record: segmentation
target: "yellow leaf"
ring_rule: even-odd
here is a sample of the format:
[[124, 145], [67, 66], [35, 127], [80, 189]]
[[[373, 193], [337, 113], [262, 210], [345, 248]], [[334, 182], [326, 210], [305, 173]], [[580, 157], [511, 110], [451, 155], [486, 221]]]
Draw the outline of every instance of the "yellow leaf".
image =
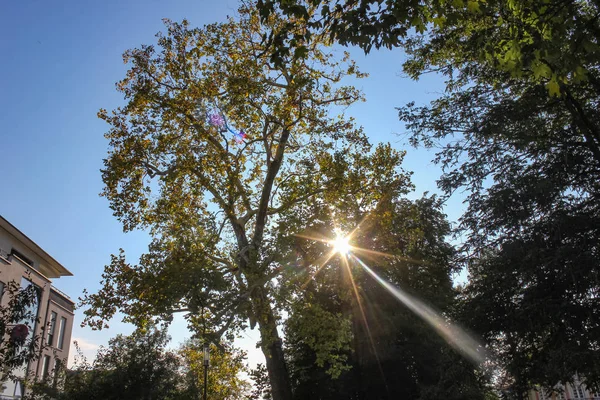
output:
[[556, 96], [554, 97], [559, 97], [560, 95], [560, 86], [555, 76], [545, 85], [548, 90], [551, 97]]

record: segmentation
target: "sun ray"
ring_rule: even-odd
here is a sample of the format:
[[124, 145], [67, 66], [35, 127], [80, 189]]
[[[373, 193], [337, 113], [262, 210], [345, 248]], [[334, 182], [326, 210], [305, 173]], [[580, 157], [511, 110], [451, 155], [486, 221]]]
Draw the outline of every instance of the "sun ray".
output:
[[386, 258], [423, 265], [430, 265], [430, 262], [364, 248], [352, 245], [352, 241], [362, 225], [368, 219], [369, 213], [348, 234], [344, 234], [335, 226], [333, 238], [324, 235], [296, 234], [296, 237], [324, 243], [330, 246], [331, 250], [319, 258], [318, 267], [302, 286], [303, 290], [328, 263], [337, 254], [341, 260], [343, 267], [347, 273], [369, 343], [376, 361], [385, 386], [388, 387], [383, 369], [366, 314], [352, 271], [349, 260], [355, 261], [361, 268], [393, 296], [429, 325], [451, 346], [476, 365], [480, 365], [488, 360], [490, 355], [484, 344], [478, 341], [459, 325], [451, 321], [415, 296], [390, 283], [379, 276], [360, 259], [358, 255], [377, 261]]
[[362, 319], [369, 342], [374, 355], [380, 372], [384, 383], [387, 390], [387, 384], [385, 376], [380, 360], [369, 325], [366, 316], [358, 290], [356, 284], [354, 280], [350, 266], [348, 262], [348, 258], [344, 255], [342, 255], [342, 259], [350, 280], [353, 291]]
[[360, 221], [350, 232], [346, 237], [350, 240], [354, 237], [355, 233], [359, 230], [365, 221], [369, 218], [370, 214], [369, 212], [368, 214], [363, 217]]
[[[329, 244], [331, 244], [332, 240], [330, 237], [326, 237], [324, 236], [318, 237], [300, 233], [296, 233], [294, 236], [310, 240], [317, 241]], [[354, 237], [355, 233], [359, 230], [362, 225], [368, 218], [370, 214], [365, 215], [359, 223], [345, 236], [349, 241]], [[334, 223], [334, 232], [341, 232], [341, 229]]]
[[301, 287], [303, 291], [308, 285], [325, 266], [329, 261], [336, 253], [335, 251], [331, 251], [326, 255], [320, 258], [323, 259], [323, 262], [319, 263], [317, 268], [315, 272], [309, 276], [309, 277], [306, 281]]
[[368, 217], [364, 217], [361, 221], [349, 234], [345, 235], [340, 235], [333, 239], [329, 237], [321, 236], [319, 237], [300, 233], [294, 234], [296, 237], [305, 239], [324, 243], [335, 246], [337, 240], [339, 240], [340, 236], [344, 238], [347, 243], [348, 249], [350, 251], [354, 251], [359, 253], [372, 255], [390, 258], [395, 258], [416, 263], [425, 263], [422, 261], [400, 257], [400, 256], [388, 253], [381, 252], [360, 247], [350, 244], [350, 242], [357, 231], [367, 218]]
[[439, 313], [419, 299], [398, 287], [393, 285], [382, 278], [378, 275], [361, 260], [353, 254], [348, 255], [355, 261], [385, 289], [415, 314], [431, 326], [445, 341], [473, 363], [479, 365], [486, 361], [489, 357], [485, 346], [473, 337], [457, 324], [450, 321], [445, 318]]
[[295, 233], [294, 236], [305, 239], [311, 240], [313, 241], [317, 241], [325, 243], [329, 243], [331, 240], [330, 238], [324, 237], [319, 237], [311, 236], [299, 233]]
[[[427, 265], [431, 264], [428, 262], [423, 260], [419, 260], [411, 258], [393, 254], [381, 252], [360, 247], [352, 247], [352, 250], [357, 253], [367, 256], [377, 256], [387, 258], [393, 258], [398, 260], [410, 262], [414, 264]], [[371, 258], [374, 260], [377, 258]]]

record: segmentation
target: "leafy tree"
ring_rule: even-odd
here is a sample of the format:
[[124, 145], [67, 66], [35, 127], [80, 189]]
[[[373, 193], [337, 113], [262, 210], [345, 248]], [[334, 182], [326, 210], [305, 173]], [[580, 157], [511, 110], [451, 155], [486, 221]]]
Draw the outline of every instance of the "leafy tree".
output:
[[71, 400], [118, 399], [181, 399], [182, 377], [179, 372], [180, 360], [176, 353], [168, 351], [165, 347], [170, 339], [164, 330], [154, 329], [146, 332], [136, 331], [131, 336], [118, 335], [110, 340], [108, 346], [99, 350], [94, 361], [90, 364], [83, 358], [72, 370], [53, 371], [53, 375], [65, 373], [64, 385], [60, 387], [55, 384], [55, 376], [50, 376], [48, 382], [36, 382], [32, 387], [30, 399], [67, 399]]
[[0, 294], [0, 387], [5, 381], [25, 378], [22, 376], [14, 376], [17, 371], [24, 371], [28, 363], [37, 359], [44, 345], [39, 335], [34, 334], [33, 329], [40, 322], [37, 313], [37, 306], [39, 302], [39, 290], [34, 284], [22, 289], [17, 281], [9, 281]]
[[[597, 83], [597, 78], [588, 75], [596, 69], [600, 60], [599, 23], [600, 2], [594, 1], [528, 0], [523, 1], [505, 0], [482, 1], [478, 0], [430, 0], [426, 1], [406, 0], [258, 0], [257, 5], [264, 19], [274, 12], [281, 12], [294, 20], [265, 36], [273, 47], [272, 55], [275, 60], [292, 52], [301, 56], [306, 42], [324, 36], [344, 45], [358, 45], [368, 53], [373, 46], [388, 48], [414, 46], [415, 39], [420, 52], [437, 56], [436, 67], [443, 70], [460, 68], [467, 63], [475, 61], [509, 73], [514, 77], [528, 76], [544, 82], [551, 94], [558, 94], [564, 84], [589, 79]], [[422, 63], [408, 69], [416, 77], [422, 70]], [[303, 29], [297, 29], [298, 21], [304, 22]]]
[[[440, 147], [436, 159], [446, 171], [438, 183], [448, 195], [460, 189], [468, 192], [468, 207], [460, 222], [466, 240], [463, 252], [470, 269], [470, 284], [464, 291], [464, 313], [466, 320], [492, 343], [513, 379], [514, 390], [519, 394], [536, 384], [551, 388], [559, 382], [570, 382], [577, 371], [591, 382], [598, 382], [600, 367], [598, 361], [599, 305], [597, 301], [598, 283], [598, 200], [600, 125], [596, 110], [599, 98], [597, 65], [588, 64], [587, 79], [579, 81], [562, 81], [559, 92], [551, 90], [553, 78], [540, 79], [531, 74], [516, 77], [493, 66], [471, 61], [456, 65], [459, 74], [450, 77], [447, 94], [425, 107], [409, 105], [401, 110], [401, 117], [412, 132], [414, 143]], [[415, 47], [415, 65], [439, 65], [447, 52], [440, 47], [425, 49]]]
[[[481, 374], [440, 339], [432, 328], [407, 309], [356, 266], [346, 269], [342, 259], [333, 260], [312, 279], [300, 279], [290, 315], [286, 323], [286, 347], [296, 397], [316, 399], [373, 399], [414, 398], [483, 399], [489, 391]], [[440, 210], [441, 204], [438, 199], [426, 197], [414, 202], [404, 199], [387, 199], [380, 202], [372, 209], [367, 202], [355, 200], [344, 214], [348, 228], [363, 221], [353, 235], [352, 245], [358, 247], [353, 251], [363, 258], [387, 280], [417, 295], [447, 314], [453, 304], [455, 293], [452, 287], [451, 276], [456, 267], [453, 261], [453, 248], [444, 240], [451, 229]], [[306, 257], [323, 258], [321, 252], [310, 245], [306, 250]]]
[[[344, 76], [362, 76], [352, 61], [336, 61], [319, 40], [306, 45], [306, 58], [284, 57], [278, 64], [271, 61], [261, 35], [286, 23], [274, 14], [262, 24], [253, 7], [241, 7], [239, 19], [192, 30], [187, 23], [166, 22], [167, 34], [158, 34], [158, 48], [147, 46], [125, 52], [124, 58], [131, 68], [117, 87], [125, 95], [126, 105], [111, 112], [100, 111], [99, 116], [112, 126], [107, 135], [111, 146], [102, 174], [105, 185], [104, 193], [125, 230], [148, 229], [154, 239], [137, 266], [128, 263], [123, 253], [114, 257], [104, 273], [102, 290], [85, 297], [86, 323], [98, 329], [119, 309], [129, 321], [142, 327], [154, 320], [170, 321], [174, 312], [184, 312], [199, 336], [216, 341], [224, 333], [232, 334], [247, 323], [259, 328], [274, 400], [291, 399], [291, 391], [277, 324], [280, 316], [277, 310], [287, 299], [286, 281], [282, 272], [299, 273], [303, 269], [295, 267], [294, 234], [302, 230], [286, 224], [289, 213], [318, 203], [324, 205], [334, 199], [345, 197], [383, 198], [384, 191], [408, 191], [406, 175], [399, 172], [400, 157], [387, 145], [372, 150], [363, 132], [344, 116], [330, 117], [328, 113], [362, 98], [357, 89], [339, 84]], [[315, 221], [305, 220], [300, 224], [303, 228]]]
[[250, 370], [250, 376], [253, 382], [253, 386], [252, 390], [250, 394], [247, 398], [249, 400], [271, 400], [271, 394], [269, 381], [266, 368], [263, 364], [258, 364], [255, 369]]
[[[235, 348], [231, 344], [221, 343], [219, 347], [213, 344], [210, 348], [210, 360], [207, 390], [207, 397], [216, 400], [241, 399], [250, 389], [249, 383], [241, 378], [240, 374], [247, 371], [244, 363], [246, 356], [245, 352]], [[178, 351], [186, 377], [187, 393], [190, 399], [198, 399], [203, 392], [204, 383], [203, 378], [204, 369], [203, 362], [203, 344], [195, 338], [185, 342]]]
[[[268, 18], [272, 13], [281, 12], [294, 21], [264, 35], [268, 43], [273, 46], [272, 56], [275, 61], [291, 53], [300, 56], [305, 53], [297, 50], [315, 38], [325, 37], [344, 45], [358, 45], [368, 53], [374, 46], [391, 48], [401, 45], [403, 40], [414, 27], [423, 30], [430, 19], [436, 17], [433, 7], [439, 8], [451, 2], [442, 1], [388, 0], [384, 1], [376, 0], [284, 0], [257, 0], [257, 6], [262, 18]], [[305, 24], [300, 30], [296, 21], [301, 21]]]
[[[518, 397], [535, 385], [551, 388], [559, 382], [571, 382], [576, 371], [586, 377], [591, 387], [599, 382], [598, 343], [600, 305], [597, 300], [598, 284], [598, 248], [600, 240], [597, 224], [600, 213], [597, 200], [600, 159], [600, 122], [596, 111], [600, 93], [598, 63], [592, 46], [578, 47], [597, 30], [597, 8], [593, 3], [577, 2], [553, 9], [566, 21], [567, 32], [552, 31], [556, 53], [545, 53], [546, 72], [540, 73], [533, 64], [523, 64], [532, 48], [526, 47], [519, 60], [520, 73], [508, 70], [492, 59], [486, 61], [476, 57], [481, 46], [470, 40], [461, 41], [459, 31], [436, 30], [425, 44], [416, 40], [408, 48], [412, 58], [406, 68], [414, 74], [437, 68], [448, 76], [447, 94], [423, 108], [409, 105], [401, 110], [400, 116], [412, 133], [413, 143], [439, 148], [436, 160], [445, 170], [438, 184], [448, 195], [457, 190], [466, 190], [469, 206], [461, 219], [461, 229], [466, 240], [463, 252], [470, 271], [470, 283], [463, 292], [465, 321], [481, 333], [496, 350], [503, 365], [511, 376], [513, 389]], [[487, 27], [492, 43], [503, 28], [492, 29], [493, 21], [483, 19], [476, 28]], [[572, 70], [581, 63], [585, 75]]]
[[[164, 330], [158, 330], [145, 333], [137, 332], [129, 336], [118, 335], [109, 341], [108, 347], [100, 350], [94, 363], [94, 368], [99, 370], [108, 372], [107, 381], [111, 382], [109, 392], [117, 398], [138, 398], [142, 399], [159, 398], [167, 398], [176, 390], [178, 381], [177, 371], [179, 364], [176, 354], [165, 350], [165, 347], [170, 339]], [[109, 398], [110, 394], [106, 394], [103, 398]]]
[[[99, 350], [94, 361], [90, 364], [77, 347], [79, 355], [75, 360], [75, 366], [70, 369], [60, 366], [58, 370], [51, 372], [46, 380], [31, 382], [28, 399], [68, 400], [87, 399], [160, 399], [195, 400], [202, 397], [203, 389], [203, 346], [196, 340], [189, 339], [177, 350], [170, 350], [166, 348], [170, 339], [165, 329], [152, 329], [146, 332], [138, 331], [129, 336], [120, 335], [110, 340], [108, 346]], [[242, 399], [249, 390], [249, 383], [239, 376], [246, 368], [244, 364], [245, 353], [225, 342], [211, 346], [207, 392], [210, 399]]]
[[165, 347], [170, 339], [164, 330], [154, 330], [146, 333], [136, 332], [129, 336], [118, 335], [109, 341], [108, 347], [100, 349], [93, 363], [93, 368], [89, 373], [90, 377], [85, 377], [87, 371], [81, 371], [87, 386], [77, 382], [76, 387], [67, 383], [67, 390], [74, 388], [74, 393], [68, 392], [68, 398], [80, 398], [117, 399], [121, 398], [138, 399], [178, 398], [177, 393], [179, 381], [179, 361], [177, 355], [173, 352], [167, 351]]
[[[447, 195], [466, 189], [469, 206], [460, 223], [466, 242], [462, 252], [470, 269], [470, 283], [463, 293], [463, 315], [470, 326], [479, 330], [492, 344], [511, 377], [514, 391], [518, 397], [535, 384], [551, 389], [558, 381], [569, 382], [576, 371], [585, 376], [590, 385], [598, 385], [600, 368], [598, 362], [599, 305], [597, 301], [598, 285], [598, 168], [600, 160], [600, 122], [598, 118], [600, 4], [596, 1], [456, 1], [421, 2], [397, 1], [376, 2], [364, 1], [262, 2], [263, 16], [278, 8], [305, 21], [308, 31], [284, 30], [272, 36], [277, 54], [297, 45], [289, 40], [324, 33], [343, 43], [356, 43], [368, 51], [372, 45], [403, 46], [409, 57], [403, 68], [414, 79], [427, 72], [440, 72], [447, 77], [447, 93], [426, 107], [416, 107], [411, 104], [401, 109], [400, 116], [412, 133], [413, 143], [440, 149], [436, 159], [446, 171], [438, 183]], [[321, 19], [303, 14], [314, 7], [321, 7]]]

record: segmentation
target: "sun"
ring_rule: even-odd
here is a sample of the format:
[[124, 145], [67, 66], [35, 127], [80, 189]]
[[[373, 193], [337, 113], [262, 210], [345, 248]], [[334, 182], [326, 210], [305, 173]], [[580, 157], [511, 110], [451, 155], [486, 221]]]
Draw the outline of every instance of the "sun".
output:
[[333, 245], [334, 251], [340, 254], [345, 255], [349, 253], [351, 249], [351, 247], [349, 244], [349, 239], [348, 237], [338, 236], [338, 237], [330, 243]]

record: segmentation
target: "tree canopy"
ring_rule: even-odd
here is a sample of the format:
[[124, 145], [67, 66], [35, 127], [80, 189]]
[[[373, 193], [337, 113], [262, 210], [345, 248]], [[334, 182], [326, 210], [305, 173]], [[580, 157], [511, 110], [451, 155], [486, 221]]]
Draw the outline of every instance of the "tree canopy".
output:
[[[364, 1], [346, 0], [258, 0], [258, 8], [265, 19], [273, 12], [281, 12], [295, 20], [265, 37], [272, 46], [274, 60], [291, 53], [302, 55], [305, 41], [324, 36], [343, 45], [358, 45], [368, 53], [372, 48], [414, 46], [415, 37], [421, 52], [436, 56], [437, 60], [418, 59], [423, 64], [406, 69], [417, 77], [423, 66], [436, 64], [436, 68], [460, 69], [471, 62], [494, 67], [515, 77], [531, 76], [544, 82], [551, 94], [558, 94], [562, 85], [587, 79], [597, 80], [588, 74], [595, 70], [600, 60], [599, 21], [600, 4], [596, 1], [529, 0], [525, 1], [503, 0], [486, 1], [472, 0], [430, 0], [426, 1], [404, 0], [368, 0]], [[302, 21], [305, 29], [297, 29], [297, 20]]]
[[[165, 328], [152, 327], [146, 330], [138, 330], [128, 336], [119, 335], [109, 340], [107, 347], [101, 347], [91, 363], [82, 355], [78, 347], [74, 365], [67, 369], [64, 364], [58, 370], [53, 370], [45, 380], [36, 380], [32, 382], [26, 399], [78, 400], [113, 399], [148, 400], [157, 399], [197, 400], [203, 392], [203, 347], [197, 340], [189, 339], [177, 349], [168, 349], [170, 339]], [[207, 390], [210, 399], [225, 400], [237, 400], [246, 397], [249, 393], [249, 384], [239, 374], [245, 371], [244, 359], [246, 354], [229, 343], [222, 340], [218, 345], [212, 344], [210, 351], [210, 371]]]
[[[481, 45], [468, 35], [463, 42], [455, 31], [436, 30], [428, 39], [415, 37], [407, 48], [411, 58], [405, 68], [416, 75], [431, 70], [441, 70], [447, 77], [447, 93], [427, 106], [418, 107], [411, 104], [401, 109], [400, 116], [412, 134], [412, 143], [439, 148], [436, 160], [445, 169], [438, 185], [449, 195], [460, 189], [467, 193], [467, 208], [461, 219], [461, 229], [466, 240], [462, 251], [470, 272], [470, 282], [463, 293], [466, 322], [489, 340], [511, 377], [511, 385], [519, 395], [534, 385], [552, 388], [559, 382], [571, 382], [576, 372], [586, 377], [590, 386], [597, 384], [599, 376], [598, 350], [599, 314], [598, 248], [600, 240], [597, 224], [599, 215], [598, 196], [600, 125], [596, 111], [599, 97], [598, 66], [590, 47], [573, 47], [594, 36], [584, 29], [595, 29], [598, 20], [586, 17], [587, 13], [598, 15], [592, 4], [581, 2], [556, 8], [555, 12], [574, 25], [566, 32], [553, 32], [556, 53], [544, 52], [545, 73], [536, 70], [532, 60], [535, 47], [523, 47], [523, 62], [529, 58], [530, 65], [518, 64], [518, 73], [496, 61], [475, 57]], [[585, 75], [569, 71], [582, 62]]]
[[578, 371], [590, 386], [598, 385], [599, 282], [598, 277], [598, 176], [600, 157], [600, 122], [598, 118], [600, 4], [596, 1], [511, 0], [491, 1], [266, 1], [259, 3], [263, 17], [276, 9], [305, 22], [306, 31], [285, 28], [270, 37], [275, 58], [298, 45], [298, 39], [325, 36], [344, 44], [356, 44], [368, 52], [372, 46], [401, 47], [408, 55], [403, 71], [417, 80], [424, 73], [439, 73], [446, 77], [446, 93], [427, 106], [410, 104], [400, 108], [400, 119], [405, 122], [413, 144], [439, 149], [435, 161], [445, 169], [438, 185], [448, 195], [465, 190], [468, 196], [459, 231], [466, 240], [461, 252], [471, 278], [462, 295], [462, 314], [466, 323], [483, 334], [494, 347], [510, 380], [504, 383], [520, 396], [533, 385], [552, 388], [559, 382], [570, 382]]
[[[439, 398], [456, 399], [483, 399], [489, 391], [484, 376], [445, 343], [431, 327], [393, 297], [349, 259], [339, 257], [310, 280], [300, 280], [285, 327], [287, 353], [296, 398], [327, 399], [393, 399], [400, 398], [423, 399]], [[358, 209], [345, 213], [349, 226], [361, 224], [351, 238], [352, 252], [362, 258], [386, 280], [408, 291], [437, 309], [447, 317], [451, 317], [455, 296], [451, 278], [457, 267], [452, 246], [446, 240], [451, 228], [440, 210], [441, 202], [433, 196], [413, 201], [400, 198], [381, 205], [366, 214]]]
[[287, 298], [286, 277], [306, 271], [310, 264], [298, 263], [295, 234], [318, 222], [315, 207], [323, 213], [347, 199], [360, 199], [367, 208], [384, 198], [407, 192], [411, 187], [407, 174], [400, 169], [402, 155], [386, 144], [372, 148], [361, 129], [350, 119], [334, 112], [362, 98], [356, 88], [340, 84], [345, 76], [363, 76], [348, 56], [338, 59], [318, 40], [306, 45], [306, 58], [288, 57], [273, 63], [261, 35], [284, 23], [276, 14], [262, 22], [252, 7], [242, 6], [237, 19], [193, 29], [185, 22], [166, 21], [167, 33], [159, 33], [157, 46], [145, 46], [125, 52], [124, 59], [131, 66], [125, 78], [117, 86], [124, 96], [127, 104], [110, 112], [101, 109], [99, 116], [111, 126], [106, 136], [110, 146], [103, 171], [104, 194], [125, 230], [148, 229], [154, 240], [137, 265], [128, 262], [123, 253], [114, 256], [110, 265], [106, 267], [100, 292], [85, 296], [86, 324], [101, 329], [117, 310], [124, 313], [126, 320], [142, 326], [157, 320], [170, 321], [174, 312], [185, 312], [192, 329], [202, 337], [215, 340], [247, 325], [258, 326], [274, 399], [291, 399], [291, 391], [277, 327], [279, 312]]
[[[248, 326], [258, 325], [274, 400], [292, 398], [292, 387], [301, 388], [307, 361], [316, 363], [318, 379], [349, 376], [348, 365], [365, 367], [368, 357], [359, 341], [366, 335], [355, 308], [374, 288], [359, 277], [355, 293], [343, 294], [340, 260], [327, 258], [327, 241], [360, 225], [362, 231], [374, 226], [371, 236], [358, 234], [363, 247], [395, 254], [397, 265], [374, 260], [375, 268], [393, 282], [404, 283], [428, 296], [432, 287], [444, 288], [428, 299], [444, 311], [455, 305], [449, 275], [458, 265], [448, 261], [448, 247], [441, 241], [443, 218], [435, 221], [434, 235], [403, 225], [428, 201], [402, 206], [402, 196], [411, 190], [410, 175], [400, 168], [403, 154], [384, 144], [372, 148], [362, 130], [351, 119], [334, 113], [362, 98], [356, 89], [342, 84], [343, 78], [364, 76], [347, 57], [340, 60], [326, 47], [333, 42], [358, 45], [368, 52], [373, 46], [402, 47], [408, 57], [403, 68], [413, 79], [432, 71], [446, 76], [446, 93], [427, 106], [409, 104], [399, 110], [413, 144], [439, 148], [435, 161], [445, 169], [439, 183], [446, 196], [465, 189], [469, 200], [459, 228], [465, 240], [459, 255], [470, 272], [470, 282], [461, 292], [457, 316], [486, 338], [498, 356], [513, 391], [519, 396], [535, 384], [550, 388], [580, 372], [593, 388], [600, 380], [598, 358], [599, 323], [598, 284], [600, 124], [598, 118], [600, 5], [595, 1], [528, 0], [470, 1], [310, 1], [261, 1], [242, 5], [238, 18], [200, 28], [166, 20], [167, 33], [159, 33], [157, 46], [144, 46], [124, 53], [130, 69], [118, 86], [127, 103], [111, 113], [102, 109], [98, 115], [109, 124], [109, 152], [102, 173], [106, 196], [125, 230], [148, 229], [154, 239], [137, 264], [129, 263], [121, 252], [105, 270], [102, 290], [85, 298], [87, 324], [101, 329], [117, 310], [141, 327], [184, 311], [195, 334], [214, 340]], [[449, 355], [439, 359], [432, 368], [420, 368], [418, 362], [405, 365], [409, 377], [448, 383], [457, 375], [469, 376], [469, 385], [453, 392], [459, 398], [479, 384], [477, 374], [468, 375]], [[395, 357], [419, 358], [429, 351], [447, 351], [433, 336], [419, 349], [396, 348]], [[282, 310], [286, 310], [292, 378], [290, 382], [278, 328]], [[398, 345], [409, 335], [427, 338], [418, 327], [380, 336]], [[391, 328], [408, 320], [408, 314], [393, 319], [393, 307], [380, 303]], [[449, 392], [438, 385], [423, 385], [404, 396]], [[412, 233], [429, 246], [405, 250]], [[329, 281], [323, 263], [339, 273]], [[403, 257], [420, 260], [426, 264], [405, 263]]]
[[128, 336], [119, 335], [109, 340], [108, 346], [100, 348], [94, 360], [91, 364], [80, 354], [74, 366], [68, 370], [64, 366], [51, 372], [46, 381], [34, 381], [26, 397], [32, 399], [67, 399], [71, 400], [118, 399], [137, 399], [141, 400], [160, 399], [181, 399], [181, 377], [179, 373], [180, 362], [175, 352], [166, 350], [166, 346], [170, 339], [164, 330], [152, 329], [145, 332], [137, 331]]

